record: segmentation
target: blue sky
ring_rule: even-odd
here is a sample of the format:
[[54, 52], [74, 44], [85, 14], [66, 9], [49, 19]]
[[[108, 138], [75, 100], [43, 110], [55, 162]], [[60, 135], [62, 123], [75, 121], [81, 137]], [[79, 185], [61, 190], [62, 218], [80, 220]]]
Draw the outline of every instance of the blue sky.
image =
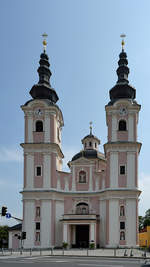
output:
[[[63, 151], [66, 156], [65, 163], [82, 148], [80, 140], [89, 132], [89, 122], [93, 120], [93, 131], [101, 140], [100, 150], [103, 151], [103, 145], [107, 140], [107, 132], [105, 118], [105, 106], [109, 101], [109, 91], [115, 84], [117, 80], [116, 69], [121, 46], [120, 33], [127, 34], [125, 47], [128, 57], [130, 71], [129, 78], [130, 83], [136, 88], [136, 100], [142, 107], [139, 120], [138, 137], [143, 144], [139, 160], [139, 182], [140, 188], [143, 192], [140, 198], [140, 212], [142, 216], [150, 206], [149, 195], [150, 182], [149, 151], [150, 145], [149, 138], [150, 128], [149, 117], [150, 113], [149, 109], [150, 91], [149, 87], [150, 75], [150, 33], [149, 29], [150, 21], [150, 0], [141, 1], [133, 0], [61, 0], [16, 0], [10, 1], [6, 0], [1, 2], [0, 15], [0, 32], [1, 36], [0, 47], [0, 101], [1, 121], [0, 144], [0, 206], [6, 205], [9, 212], [18, 217], [22, 217], [22, 209], [21, 196], [18, 192], [22, 189], [23, 177], [22, 150], [19, 145], [24, 139], [24, 117], [20, 106], [30, 99], [29, 90], [38, 80], [37, 70], [39, 58], [42, 51], [42, 41], [41, 34], [45, 31], [48, 35], [48, 45], [47, 50], [50, 60], [52, 74], [51, 83], [59, 95], [59, 105], [63, 112], [65, 124], [63, 131]], [[16, 221], [0, 219], [0, 224], [14, 224]]]

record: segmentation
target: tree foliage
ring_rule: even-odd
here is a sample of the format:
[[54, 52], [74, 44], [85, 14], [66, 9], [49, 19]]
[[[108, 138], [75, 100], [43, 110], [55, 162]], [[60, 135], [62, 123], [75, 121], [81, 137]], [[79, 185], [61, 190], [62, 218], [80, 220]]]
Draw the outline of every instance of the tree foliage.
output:
[[145, 212], [145, 216], [139, 216], [139, 231], [143, 229], [147, 226], [150, 226], [150, 209], [149, 209]]
[[0, 226], [0, 248], [8, 247], [8, 232], [9, 228], [6, 224], [5, 226]]

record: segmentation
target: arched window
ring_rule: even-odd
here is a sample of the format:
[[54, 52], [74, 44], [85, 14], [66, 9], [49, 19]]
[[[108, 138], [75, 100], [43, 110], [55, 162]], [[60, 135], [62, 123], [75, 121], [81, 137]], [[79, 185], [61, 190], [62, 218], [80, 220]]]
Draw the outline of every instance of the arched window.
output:
[[76, 213], [79, 214], [89, 214], [89, 207], [87, 203], [82, 202], [76, 205]]
[[79, 183], [86, 183], [86, 172], [84, 171], [80, 171], [79, 174]]
[[120, 206], [120, 216], [125, 216], [125, 211], [124, 206]]
[[41, 121], [36, 121], [36, 125], [35, 129], [36, 127], [36, 132], [43, 132], [43, 122]]
[[92, 142], [89, 142], [89, 146], [91, 147], [92, 146]]
[[127, 130], [126, 125], [126, 121], [124, 120], [120, 120], [119, 123], [119, 131], [126, 131]]

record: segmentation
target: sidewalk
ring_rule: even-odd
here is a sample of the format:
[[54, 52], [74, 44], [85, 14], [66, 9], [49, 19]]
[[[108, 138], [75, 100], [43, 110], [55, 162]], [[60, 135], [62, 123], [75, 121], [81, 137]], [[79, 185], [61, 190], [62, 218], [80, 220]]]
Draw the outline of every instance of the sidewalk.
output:
[[[134, 258], [145, 258], [144, 251], [143, 251], [136, 249], [92, 249], [94, 250], [88, 249], [67, 249], [69, 250], [56, 249], [42, 250], [38, 249], [40, 250], [32, 250], [14, 251], [8, 250], [0, 251], [0, 258], [7, 256], [12, 257], [20, 257], [39, 256], [75, 256], [84, 257], [88, 256], [99, 257], [118, 257], [129, 258], [127, 257]], [[150, 252], [146, 252], [146, 258], [149, 258], [150, 260]]]

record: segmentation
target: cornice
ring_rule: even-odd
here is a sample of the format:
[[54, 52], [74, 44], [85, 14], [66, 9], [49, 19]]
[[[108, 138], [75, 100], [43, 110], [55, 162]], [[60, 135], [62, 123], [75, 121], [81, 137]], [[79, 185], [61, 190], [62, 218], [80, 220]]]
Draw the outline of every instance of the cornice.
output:
[[35, 151], [36, 152], [38, 150], [42, 150], [42, 152], [46, 154], [51, 152], [58, 153], [58, 155], [62, 158], [64, 158], [64, 156], [61, 150], [59, 145], [55, 143], [21, 143], [20, 146], [24, 149], [25, 153], [31, 153]]

